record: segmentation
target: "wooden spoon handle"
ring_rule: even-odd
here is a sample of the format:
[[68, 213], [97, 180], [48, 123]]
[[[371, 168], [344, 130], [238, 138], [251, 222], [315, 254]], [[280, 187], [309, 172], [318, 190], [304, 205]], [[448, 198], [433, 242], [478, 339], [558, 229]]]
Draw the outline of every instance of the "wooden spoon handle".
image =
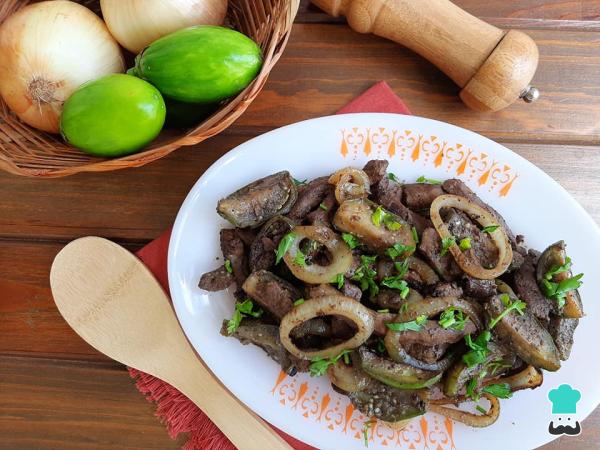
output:
[[526, 90], [536, 70], [538, 61], [538, 50], [534, 42], [524, 33], [512, 30], [507, 33], [467, 13], [448, 0], [311, 0], [319, 7], [334, 16], [344, 15], [353, 29], [362, 33], [371, 33], [387, 38], [407, 47], [429, 60], [448, 75], [462, 89], [461, 97], [468, 106], [481, 111], [495, 111], [511, 104]]

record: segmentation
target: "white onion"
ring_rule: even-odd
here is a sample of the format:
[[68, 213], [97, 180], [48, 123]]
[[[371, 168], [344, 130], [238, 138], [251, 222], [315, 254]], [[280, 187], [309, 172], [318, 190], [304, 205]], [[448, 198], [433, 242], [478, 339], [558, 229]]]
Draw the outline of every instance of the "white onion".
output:
[[27, 124], [44, 131], [57, 133], [63, 104], [75, 89], [85, 82], [112, 73], [124, 71], [124, 61], [119, 47], [100, 18], [86, 8], [71, 1], [58, 0], [32, 4], [15, 13], [0, 26], [0, 93], [12, 111]]
[[227, 0], [101, 0], [101, 5], [103, 16], [112, 34], [122, 46], [134, 53], [139, 53], [152, 42], [161, 37], [183, 28], [195, 25], [222, 25], [227, 11]]

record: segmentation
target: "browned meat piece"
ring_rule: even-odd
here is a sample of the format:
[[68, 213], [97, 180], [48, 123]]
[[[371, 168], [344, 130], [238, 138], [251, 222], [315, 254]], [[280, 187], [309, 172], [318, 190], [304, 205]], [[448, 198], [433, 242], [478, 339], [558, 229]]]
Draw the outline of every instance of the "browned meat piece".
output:
[[525, 259], [523, 255], [517, 251], [513, 251], [513, 259], [508, 269], [507, 268], [507, 272], [513, 272], [519, 269], [523, 264]]
[[332, 189], [315, 210], [311, 212], [307, 215], [307, 219], [311, 225], [318, 225], [327, 226], [328, 228], [332, 228], [331, 221], [333, 217], [336, 207], [336, 201], [334, 193]]
[[441, 282], [436, 284], [433, 288], [431, 292], [431, 296], [436, 297], [462, 297], [463, 293], [463, 289], [453, 282]]
[[293, 308], [293, 303], [301, 297], [300, 293], [293, 285], [282, 279], [272, 273], [264, 270], [253, 273], [248, 277], [242, 287], [244, 291], [264, 309], [280, 320]]
[[498, 220], [498, 224], [502, 226], [506, 232], [513, 249], [516, 245], [516, 238], [502, 216], [494, 209], [483, 201], [465, 184], [461, 180], [455, 179], [450, 179], [445, 181], [442, 185], [443, 190], [447, 193], [462, 196], [481, 206], [489, 212]]
[[293, 220], [300, 221], [306, 217], [308, 213], [317, 208], [327, 195], [334, 191], [334, 187], [328, 183], [329, 177], [320, 177], [313, 180], [305, 186], [301, 188], [298, 194], [298, 199], [287, 216]]
[[362, 292], [360, 288], [346, 279], [343, 286], [341, 291], [344, 296], [356, 299], [356, 300], [360, 301], [362, 296]]
[[276, 256], [276, 250], [280, 242], [284, 235], [291, 231], [294, 225], [290, 219], [282, 216], [276, 216], [267, 222], [262, 228], [252, 243], [249, 253], [249, 262], [251, 271], [265, 270], [270, 268], [275, 264]]
[[419, 183], [413, 184], [405, 184], [403, 187], [403, 202], [409, 209], [417, 210], [429, 208], [434, 199], [439, 196], [444, 194], [443, 189], [438, 185]]
[[544, 297], [539, 288], [536, 279], [533, 253], [525, 257], [525, 261], [519, 270], [514, 275], [514, 282], [516, 293], [523, 301], [527, 303], [527, 309], [546, 326], [548, 324], [550, 311], [553, 309], [552, 301]]
[[331, 338], [346, 340], [350, 338], [355, 334], [357, 329], [355, 325], [348, 319], [344, 317], [340, 316], [332, 316], [331, 321]]
[[234, 283], [234, 279], [232, 275], [225, 268], [225, 266], [218, 267], [219, 268], [207, 273], [203, 274], [200, 280], [199, 285], [200, 288], [211, 292], [223, 290], [230, 286], [230, 285]]
[[340, 295], [340, 292], [331, 285], [327, 284], [312, 285], [308, 284], [310, 285], [306, 285], [305, 292], [306, 298], [310, 299], [311, 298], [316, 298], [326, 296], [336, 295]]
[[384, 177], [379, 183], [377, 187], [377, 202], [391, 212], [396, 214], [404, 220], [416, 228], [417, 232], [420, 234], [427, 228], [433, 226], [430, 220], [412, 211], [401, 202], [402, 196], [402, 185], [394, 181]]
[[374, 330], [374, 334], [380, 336], [385, 336], [388, 330], [386, 324], [394, 321], [396, 314], [394, 313], [384, 313], [374, 312], [375, 325]]
[[377, 274], [376, 275], [376, 279], [379, 283], [385, 278], [393, 276], [395, 273], [395, 269], [394, 264], [391, 260], [387, 259], [381, 259], [381, 258], [377, 260], [376, 270]]
[[401, 306], [404, 301], [401, 296], [399, 291], [390, 289], [380, 289], [380, 293], [371, 300], [381, 309], [399, 310]]
[[242, 228], [259, 226], [274, 216], [287, 214], [297, 198], [297, 189], [289, 172], [283, 171], [264, 178], [257, 180], [219, 201], [217, 207], [217, 213], [237, 227]]
[[420, 343], [427, 346], [442, 344], [449, 344], [458, 342], [467, 334], [473, 333], [478, 329], [470, 319], [466, 321], [464, 329], [459, 331], [450, 328], [446, 329], [442, 328], [436, 320], [427, 320], [419, 331], [411, 331], [413, 330], [403, 331], [398, 333], [398, 342], [404, 346], [408, 344]]
[[498, 260], [499, 250], [488, 234], [481, 231], [470, 219], [466, 214], [451, 208], [444, 214], [444, 219], [447, 225], [449, 231], [456, 239], [457, 244], [464, 238], [470, 238], [471, 248], [465, 251], [465, 253], [469, 259], [473, 259], [479, 262], [483, 267], [488, 268], [494, 267]]
[[236, 232], [246, 247], [250, 247], [255, 239], [257, 235], [256, 231], [252, 229], [246, 228], [236, 228]]
[[429, 264], [445, 281], [452, 281], [459, 277], [462, 273], [461, 269], [458, 266], [449, 252], [442, 256], [441, 255], [441, 240], [437, 232], [434, 228], [428, 228], [423, 232], [419, 247], [420, 252]]
[[234, 278], [238, 287], [241, 287], [247, 277], [249, 272], [247, 258], [243, 242], [235, 229], [220, 229], [220, 244], [223, 255], [225, 259], [230, 261]]
[[496, 286], [494, 280], [481, 280], [465, 275], [463, 278], [463, 285], [464, 291], [468, 296], [478, 298], [486, 298], [491, 296], [496, 295], [497, 291]]
[[442, 344], [434, 345], [430, 346], [417, 343], [412, 344], [405, 345], [405, 349], [408, 354], [417, 360], [422, 361], [428, 364], [432, 364], [438, 361], [442, 358], [446, 351], [449, 345], [447, 344]]
[[375, 417], [380, 420], [387, 422], [393, 423], [409, 417], [415, 417], [425, 413], [425, 403], [415, 391], [396, 389], [374, 380], [371, 381], [365, 389], [355, 392], [347, 393], [352, 405], [367, 417]]
[[371, 185], [373, 186], [380, 182], [380, 180], [386, 176], [386, 173], [389, 163], [387, 160], [369, 160], [362, 170], [368, 175]]
[[579, 319], [566, 318], [554, 316], [550, 321], [550, 324], [548, 328], [551, 335], [556, 345], [560, 359], [564, 361], [569, 358], [573, 342], [573, 337], [575, 330], [579, 323]]
[[290, 332], [290, 336], [294, 339], [299, 339], [309, 335], [324, 337], [331, 337], [331, 326], [324, 318], [318, 317], [306, 321], [296, 327]]
[[235, 332], [231, 335], [227, 333], [228, 323], [227, 319], [224, 321], [220, 332], [223, 336], [231, 336], [236, 338], [244, 345], [253, 344], [263, 349], [271, 359], [280, 364], [282, 370], [292, 376], [298, 371], [307, 372], [310, 361], [301, 360], [288, 353], [280, 342], [279, 333], [279, 327], [275, 325], [271, 325], [262, 323], [258, 320], [250, 318], [244, 318]]

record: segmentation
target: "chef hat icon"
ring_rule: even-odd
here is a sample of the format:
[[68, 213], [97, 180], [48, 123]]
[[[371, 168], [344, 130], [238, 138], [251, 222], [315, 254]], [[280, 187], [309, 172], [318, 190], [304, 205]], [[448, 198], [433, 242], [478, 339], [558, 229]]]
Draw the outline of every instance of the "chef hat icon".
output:
[[567, 384], [562, 384], [556, 389], [551, 390], [548, 395], [549, 400], [552, 402], [552, 414], [576, 414], [576, 404], [581, 398], [581, 394], [579, 390], [573, 388]]

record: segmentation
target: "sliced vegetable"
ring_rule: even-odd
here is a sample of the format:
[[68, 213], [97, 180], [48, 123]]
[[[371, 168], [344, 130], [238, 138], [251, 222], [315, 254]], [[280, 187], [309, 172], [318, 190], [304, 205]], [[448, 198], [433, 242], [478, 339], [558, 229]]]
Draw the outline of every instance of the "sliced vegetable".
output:
[[[494, 231], [488, 233], [498, 248], [499, 252], [498, 260], [496, 265], [493, 269], [488, 269], [481, 266], [478, 261], [474, 261], [470, 259], [463, 253], [455, 242], [448, 247], [457, 263], [463, 271], [475, 278], [482, 279], [493, 279], [499, 277], [507, 270], [511, 263], [513, 258], [512, 249], [506, 231], [500, 227]], [[441, 208], [455, 208], [468, 214], [484, 227], [495, 225], [497, 221], [493, 215], [481, 206], [466, 198], [454, 195], [443, 195], [438, 197], [433, 201], [430, 211], [431, 219], [436, 229], [442, 240], [453, 238], [442, 219], [441, 214]]]
[[441, 378], [443, 374], [423, 370], [407, 365], [393, 362], [378, 356], [364, 347], [360, 347], [359, 352], [361, 363], [361, 368], [369, 375], [385, 384], [398, 389], [402, 389], [413, 390], [426, 388], [438, 382]]
[[444, 395], [451, 397], [456, 396], [461, 391], [468, 381], [472, 379], [482, 372], [487, 364], [497, 359], [503, 355], [501, 348], [491, 343], [488, 345], [486, 342], [485, 351], [481, 360], [470, 366], [462, 359], [458, 360], [446, 373], [444, 384]]
[[338, 209], [334, 217], [333, 222], [336, 228], [344, 232], [351, 233], [356, 237], [371, 250], [383, 255], [386, 250], [398, 243], [410, 247], [414, 250], [415, 246], [410, 227], [404, 220], [397, 216], [389, 213], [395, 222], [402, 224], [400, 228], [394, 231], [390, 230], [384, 226], [377, 226], [373, 223], [372, 216], [379, 206], [374, 203], [365, 199], [355, 199], [343, 202]]
[[405, 303], [407, 305], [405, 310], [399, 312], [396, 322], [408, 322], [417, 318], [418, 316], [423, 315], [430, 317], [440, 313], [450, 307], [460, 310], [470, 318], [478, 329], [483, 329], [483, 323], [480, 317], [481, 313], [479, 305], [464, 299], [453, 297], [427, 297], [424, 299], [407, 299]]
[[563, 240], [549, 246], [541, 255], [538, 261], [536, 273], [537, 280], [541, 290], [545, 296], [556, 301], [559, 307], [562, 307], [562, 316], [569, 318], [581, 318], [584, 314], [581, 300], [577, 289], [580, 287], [582, 274], [573, 277], [571, 271], [571, 260], [566, 255], [566, 246]]
[[346, 392], [357, 392], [365, 389], [371, 381], [370, 377], [359, 368], [358, 365], [348, 365], [341, 361], [339, 361], [334, 364], [329, 366], [327, 369], [327, 374], [332, 384]]
[[340, 204], [347, 200], [362, 198], [366, 198], [370, 193], [370, 181], [368, 176], [363, 170], [348, 167], [335, 172], [329, 179], [329, 183], [335, 185], [335, 195], [336, 199]]
[[283, 171], [255, 181], [241, 188], [218, 202], [217, 213], [237, 227], [241, 228], [250, 227], [257, 227], [278, 214], [283, 215], [288, 212], [297, 199], [297, 189], [292, 177], [288, 171]]
[[453, 399], [443, 399], [439, 401], [430, 401], [427, 405], [427, 410], [444, 416], [448, 418], [465, 424], [474, 427], [486, 427], [495, 423], [499, 416], [500, 410], [500, 405], [497, 398], [485, 392], [483, 395], [489, 402], [490, 406], [486, 414], [479, 415], [453, 408], [443, 406], [443, 404], [453, 403], [459, 403], [466, 400], [465, 398]]
[[[328, 228], [323, 226], [297, 226], [292, 231], [293, 240], [291, 240], [288, 251], [284, 254], [283, 258], [286, 264], [295, 277], [305, 282], [313, 284], [330, 283], [332, 280], [337, 279], [338, 275], [346, 273], [352, 264], [353, 258], [351, 250], [338, 235]], [[301, 265], [297, 264], [296, 259], [300, 250], [300, 243], [306, 239], [312, 240], [325, 247], [331, 256], [331, 262], [327, 265], [321, 265], [313, 260], [310, 264]]]
[[[328, 296], [315, 298], [293, 308], [282, 320], [280, 326], [280, 339], [285, 348], [294, 356], [305, 359], [322, 358], [332, 358], [347, 350], [356, 348], [363, 344], [372, 334], [375, 325], [372, 313], [359, 302], [353, 299], [339, 295], [340, 296]], [[357, 331], [353, 337], [345, 341], [321, 350], [304, 350], [297, 347], [292, 341], [290, 333], [294, 328], [312, 318], [327, 315], [337, 315], [345, 317], [356, 325]]]
[[497, 381], [508, 385], [513, 392], [518, 390], [527, 389], [534, 389], [542, 385], [543, 379], [543, 372], [533, 366], [530, 365], [521, 371], [513, 375], [501, 378]]
[[399, 341], [401, 334], [390, 330], [386, 334], [384, 340], [385, 349], [392, 360], [396, 362], [406, 364], [419, 369], [438, 372], [442, 372], [448, 369], [457, 356], [456, 352], [448, 351], [444, 357], [436, 362], [430, 363], [422, 361], [408, 354]]
[[[532, 314], [526, 310], [523, 315], [513, 314], [505, 315], [497, 324], [494, 331], [504, 340], [510, 343], [510, 346], [521, 359], [534, 366], [543, 368], [550, 371], [557, 371], [560, 367], [560, 362], [557, 349], [551, 336], [546, 329], [542, 327]], [[491, 318], [499, 315], [504, 311], [505, 307], [499, 296], [493, 296], [486, 304], [485, 308]]]

